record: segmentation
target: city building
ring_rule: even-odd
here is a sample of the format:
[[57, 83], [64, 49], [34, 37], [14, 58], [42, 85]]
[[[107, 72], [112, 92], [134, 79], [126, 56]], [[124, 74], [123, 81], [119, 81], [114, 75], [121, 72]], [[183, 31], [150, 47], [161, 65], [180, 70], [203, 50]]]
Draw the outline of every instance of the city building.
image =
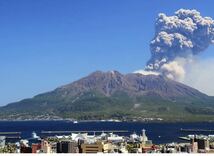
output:
[[197, 140], [198, 144], [198, 150], [203, 150], [207, 151], [210, 150], [209, 144], [209, 140], [205, 138], [202, 138]]
[[121, 136], [115, 135], [117, 134], [110, 133], [108, 137], [107, 138], [108, 141], [113, 142], [124, 142], [124, 138]]
[[86, 143], [81, 144], [81, 149], [82, 153], [99, 153], [103, 152], [103, 146], [101, 142], [97, 142], [97, 143], [90, 144]]
[[135, 141], [139, 141], [140, 139], [140, 138], [134, 131], [134, 133], [130, 135], [130, 141], [135, 142]]
[[0, 136], [0, 147], [3, 148], [5, 146], [6, 138], [5, 136]]
[[32, 153], [32, 148], [31, 147], [21, 146], [20, 151], [22, 153]]
[[71, 141], [60, 141], [62, 142], [58, 142], [57, 145], [57, 153], [79, 153], [78, 145], [77, 142]]
[[145, 145], [151, 146], [152, 144], [152, 140], [148, 140], [148, 136], [147, 138], [145, 131], [147, 130], [143, 129], [142, 132], [142, 136], [140, 136], [140, 140], [144, 146]]
[[210, 150], [210, 145], [209, 138], [207, 137], [201, 136], [197, 136], [197, 135], [193, 137], [190, 139], [190, 140], [192, 147], [192, 152], [194, 153], [201, 152], [205, 152]]
[[41, 148], [41, 144], [33, 144], [31, 145], [32, 151], [32, 153], [39, 153], [39, 151]]
[[88, 136], [88, 133], [81, 133], [83, 134], [79, 133], [72, 133], [71, 135], [71, 139], [77, 142], [79, 141], [77, 140], [86, 140]]
[[142, 143], [146, 143], [148, 140], [148, 138], [145, 133], [146, 130], [144, 128], [142, 131], [142, 137], [141, 135], [140, 140]]
[[[152, 139], [150, 141], [146, 135], [146, 132], [143, 128], [141, 135], [134, 133], [129, 136], [122, 136], [117, 134], [100, 132], [102, 133], [98, 135], [92, 134], [94, 135], [88, 135], [88, 133], [73, 133], [70, 135], [64, 136], [66, 135], [58, 136], [50, 136], [43, 138], [41, 138], [34, 133], [31, 138], [25, 139], [20, 140], [20, 141], [13, 144], [9, 144], [5, 141], [5, 137], [0, 137], [1, 143], [0, 141], [0, 146], [2, 151], [17, 153], [214, 153], [214, 139], [213, 135], [206, 136], [204, 135], [189, 135], [186, 137], [181, 137], [182, 140], [187, 140], [182, 143], [171, 142], [173, 143], [162, 144], [156, 145], [152, 143]], [[191, 142], [187, 142], [188, 139]]]
[[194, 141], [194, 138], [191, 145], [192, 145], [192, 149], [191, 152], [193, 153], [197, 153], [198, 151], [198, 143]]
[[115, 148], [113, 144], [108, 142], [103, 142], [103, 152], [106, 153], [113, 153]]
[[42, 140], [41, 145], [41, 151], [44, 153], [52, 153], [52, 147], [50, 143], [46, 140]]

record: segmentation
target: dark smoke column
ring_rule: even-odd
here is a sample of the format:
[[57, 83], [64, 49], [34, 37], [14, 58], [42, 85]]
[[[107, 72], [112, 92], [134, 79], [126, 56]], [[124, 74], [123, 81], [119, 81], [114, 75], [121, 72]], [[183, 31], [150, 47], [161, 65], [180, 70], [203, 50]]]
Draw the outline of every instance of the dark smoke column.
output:
[[[194, 10], [189, 10], [181, 9], [176, 11], [174, 16], [167, 16], [162, 13], [159, 14], [155, 24], [155, 38], [151, 41], [150, 45], [151, 55], [151, 59], [147, 62], [146, 71], [155, 71], [164, 74], [170, 74], [175, 77], [177, 72], [176, 70], [182, 68], [182, 64], [179, 68], [175, 67], [171, 69], [170, 68], [174, 66], [179, 66], [179, 64], [176, 64], [176, 59], [181, 58], [185, 60], [188, 60], [190, 56], [193, 56], [205, 50], [209, 45], [214, 43], [214, 20], [209, 17], [202, 17], [198, 11]], [[169, 64], [173, 62], [175, 64]]]

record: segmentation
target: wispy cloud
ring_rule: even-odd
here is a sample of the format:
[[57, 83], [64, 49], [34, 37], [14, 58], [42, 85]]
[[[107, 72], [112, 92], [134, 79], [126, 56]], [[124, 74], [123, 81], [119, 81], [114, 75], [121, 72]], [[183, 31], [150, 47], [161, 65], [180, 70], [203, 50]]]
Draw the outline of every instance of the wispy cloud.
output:
[[205, 93], [211, 96], [214, 96], [214, 59], [207, 59], [203, 60], [199, 60], [192, 62], [186, 70], [186, 75], [184, 79], [182, 81], [183, 83], [199, 90], [200, 91]]

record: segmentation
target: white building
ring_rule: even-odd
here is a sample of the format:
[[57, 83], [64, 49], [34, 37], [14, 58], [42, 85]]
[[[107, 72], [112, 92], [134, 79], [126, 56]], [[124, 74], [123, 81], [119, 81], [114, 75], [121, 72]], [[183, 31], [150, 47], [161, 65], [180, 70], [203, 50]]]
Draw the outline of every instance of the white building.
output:
[[110, 132], [110, 136], [107, 137], [108, 142], [109, 141], [116, 142], [123, 142], [124, 140], [124, 138], [115, 134], [111, 133]]
[[142, 136], [140, 137], [140, 141], [144, 143], [146, 143], [148, 140], [148, 138], [145, 133], [146, 130], [144, 128], [142, 131]]
[[5, 146], [5, 142], [6, 138], [5, 136], [0, 136], [0, 147], [4, 147]]

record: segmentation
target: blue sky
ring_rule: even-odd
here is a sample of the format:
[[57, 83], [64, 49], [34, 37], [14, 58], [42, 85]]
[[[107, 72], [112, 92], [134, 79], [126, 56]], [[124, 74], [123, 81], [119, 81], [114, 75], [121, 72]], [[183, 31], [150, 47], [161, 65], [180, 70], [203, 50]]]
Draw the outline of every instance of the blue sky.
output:
[[[172, 0], [174, 1], [165, 0], [68, 0], [0, 0], [0, 57], [0, 105], [4, 105], [25, 98], [29, 98], [39, 93], [49, 91], [57, 87], [71, 82], [89, 74], [94, 71], [99, 70], [107, 71], [110, 70], [117, 70], [123, 73], [128, 73], [143, 68], [150, 56], [149, 43], [154, 35], [154, 22], [158, 13], [163, 12], [171, 16], [175, 11], [181, 8], [190, 9], [197, 9], [204, 16], [209, 16], [214, 18], [214, 13], [213, 8], [214, 4], [214, 0], [203, 0], [203, 2], [198, 0]], [[201, 55], [205, 58], [214, 57], [214, 47], [212, 46]]]

